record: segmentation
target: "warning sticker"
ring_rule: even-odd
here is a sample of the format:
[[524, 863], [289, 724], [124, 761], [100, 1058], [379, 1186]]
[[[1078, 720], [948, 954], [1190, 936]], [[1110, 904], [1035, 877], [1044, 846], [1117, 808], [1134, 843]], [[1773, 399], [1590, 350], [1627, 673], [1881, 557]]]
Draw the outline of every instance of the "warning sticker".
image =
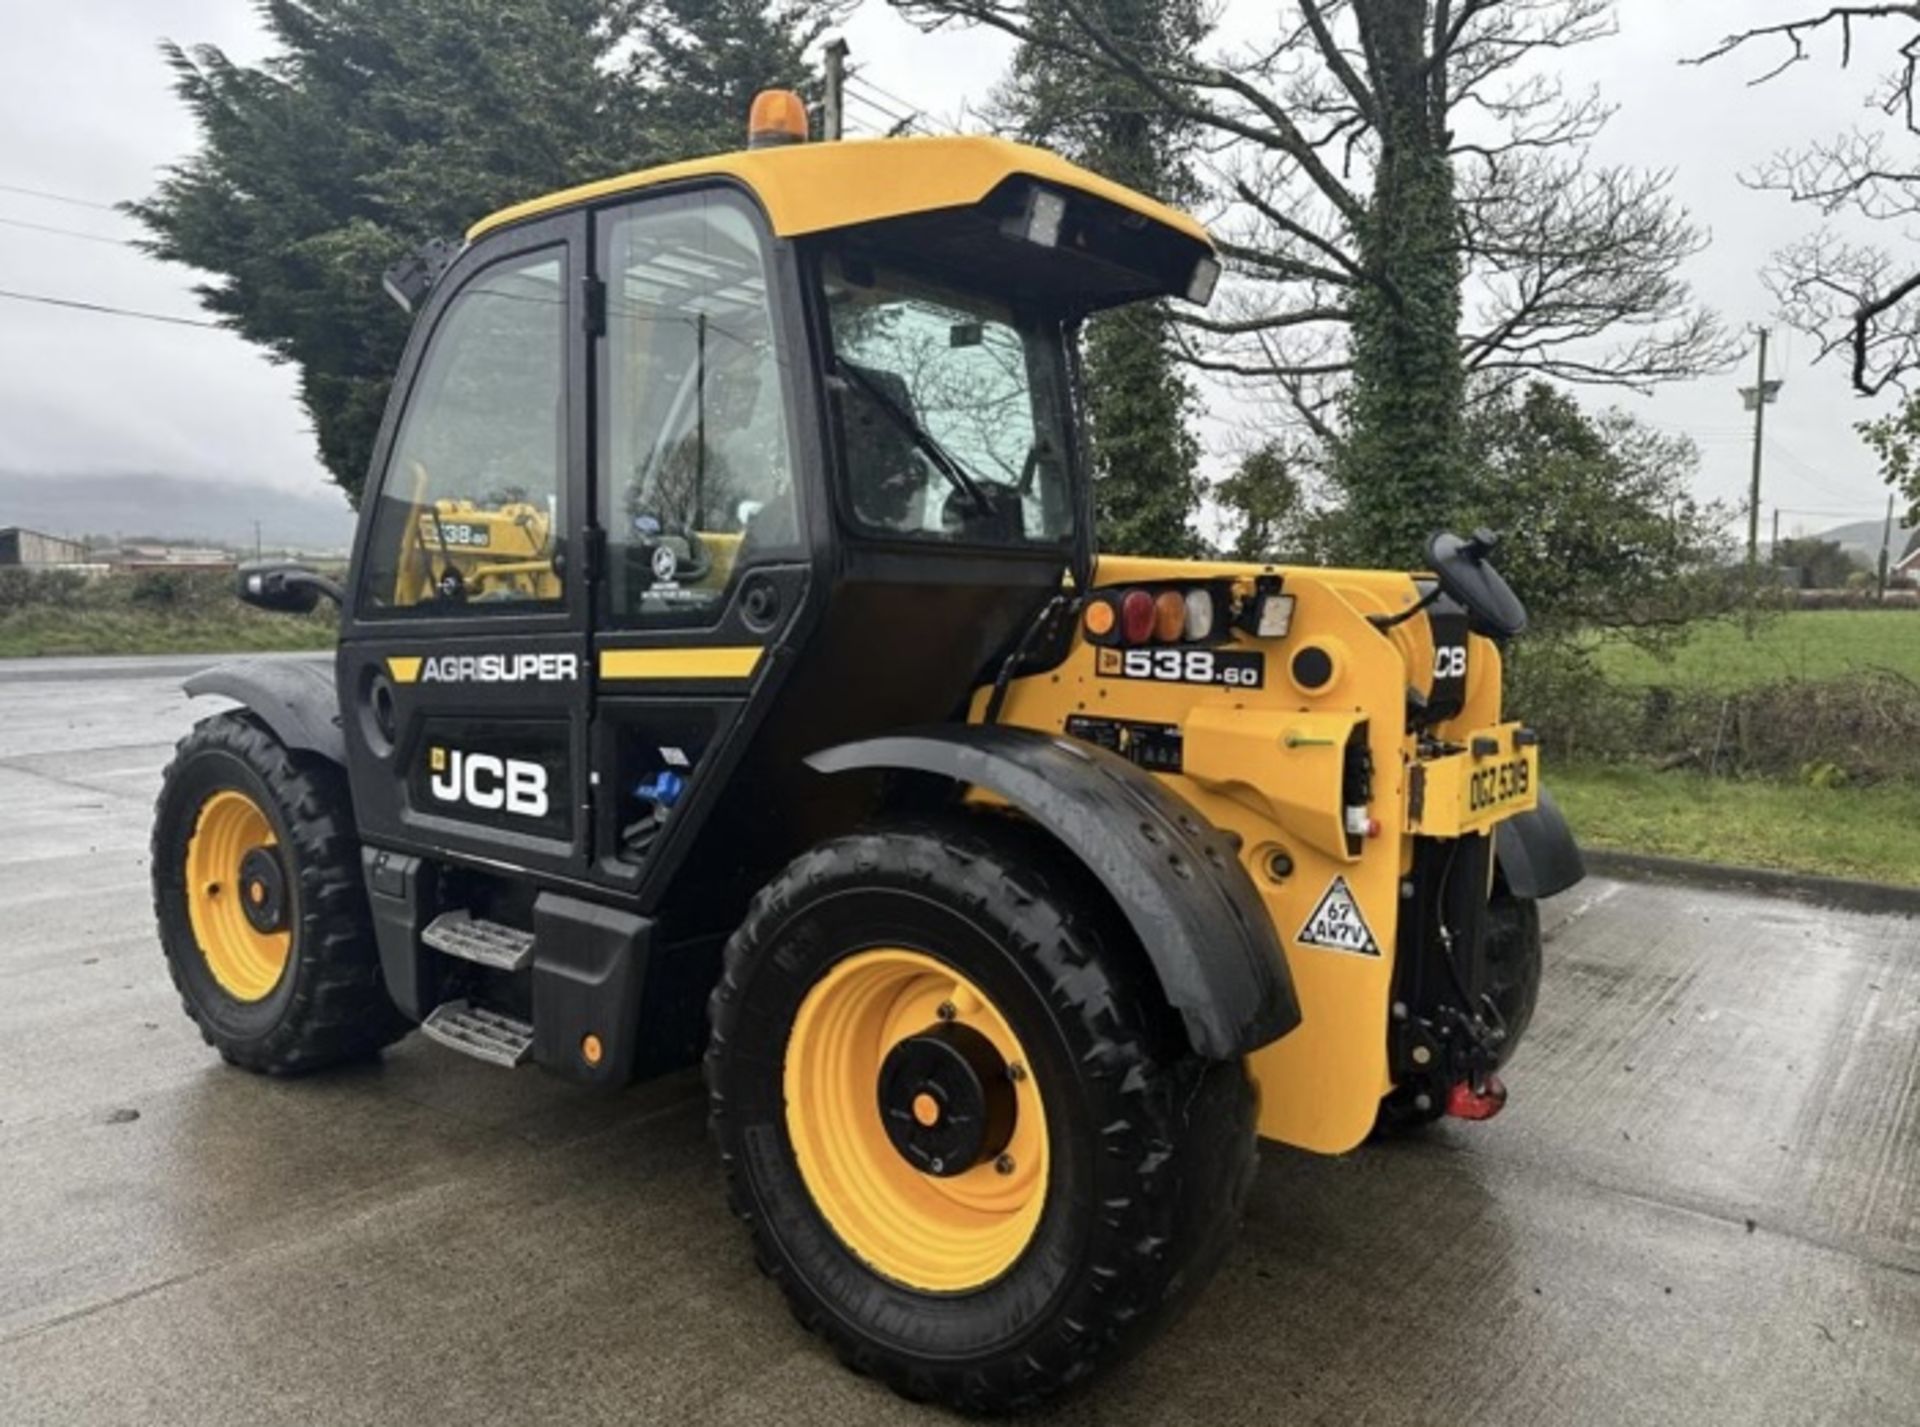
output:
[[1336, 877], [1313, 910], [1296, 939], [1299, 944], [1375, 957], [1382, 955], [1380, 949], [1344, 877]]

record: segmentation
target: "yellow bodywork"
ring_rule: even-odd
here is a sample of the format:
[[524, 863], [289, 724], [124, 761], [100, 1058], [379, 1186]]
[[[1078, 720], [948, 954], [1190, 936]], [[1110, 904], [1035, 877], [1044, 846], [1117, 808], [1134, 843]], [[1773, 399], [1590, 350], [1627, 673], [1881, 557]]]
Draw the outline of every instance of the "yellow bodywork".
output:
[[[1430, 691], [1436, 655], [1427, 620], [1417, 617], [1382, 632], [1367, 617], [1404, 611], [1420, 597], [1407, 574], [1108, 557], [1099, 562], [1096, 588], [1139, 583], [1230, 579], [1246, 594], [1258, 575], [1279, 575], [1296, 604], [1287, 636], [1263, 641], [1240, 633], [1226, 648], [1265, 654], [1265, 684], [1258, 689], [1102, 677], [1101, 658], [1115, 653], [1079, 639], [1059, 668], [1011, 682], [1000, 721], [1061, 734], [1072, 715], [1178, 724], [1183, 734], [1182, 773], [1156, 775], [1212, 823], [1238, 837], [1244, 862], [1282, 939], [1304, 1016], [1298, 1028], [1248, 1059], [1260, 1094], [1259, 1131], [1268, 1138], [1320, 1152], [1341, 1153], [1363, 1142], [1391, 1085], [1387, 1055], [1401, 878], [1411, 869], [1414, 836], [1479, 830], [1536, 804], [1538, 780], [1463, 823], [1474, 737], [1497, 739], [1501, 761], [1534, 768], [1534, 750], [1517, 746], [1513, 727], [1500, 725], [1501, 660], [1493, 643], [1471, 638], [1466, 705], [1458, 717], [1431, 732], [1462, 751], [1423, 757], [1405, 722], [1407, 688]], [[1344, 881], [1380, 951], [1375, 957], [1302, 944], [1300, 936], [1335, 882]], [[1351, 853], [1342, 816], [1342, 756], [1348, 736], [1361, 725], [1373, 760], [1372, 832]], [[1311, 643], [1331, 655], [1334, 677], [1317, 692], [1296, 687], [1288, 672], [1293, 653]], [[1418, 767], [1425, 823], [1412, 822], [1407, 799]], [[1291, 872], [1275, 876], [1276, 853], [1291, 861]]]
[[1197, 220], [1044, 150], [986, 136], [857, 140], [785, 146], [727, 153], [655, 167], [559, 191], [502, 210], [473, 225], [467, 235], [469, 242], [505, 225], [671, 183], [722, 177], [742, 183], [760, 202], [776, 235], [790, 237], [978, 203], [1009, 177], [1022, 176], [1081, 191], [1168, 226], [1203, 244], [1211, 241]]

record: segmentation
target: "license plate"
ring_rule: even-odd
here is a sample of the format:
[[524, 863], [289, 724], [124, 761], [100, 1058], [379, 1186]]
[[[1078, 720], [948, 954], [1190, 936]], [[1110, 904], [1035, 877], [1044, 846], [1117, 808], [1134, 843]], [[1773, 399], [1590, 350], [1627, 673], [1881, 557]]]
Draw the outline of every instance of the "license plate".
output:
[[[1453, 838], [1485, 832], [1499, 822], [1537, 807], [1540, 790], [1539, 749], [1532, 741], [1523, 742], [1521, 725], [1513, 723], [1476, 731], [1454, 751], [1417, 761], [1408, 771], [1405, 830], [1419, 836]], [[1470, 750], [1475, 743], [1492, 749], [1483, 756], [1475, 757]]]
[[1464, 787], [1463, 821], [1470, 823], [1481, 822], [1511, 805], [1531, 805], [1537, 780], [1535, 757], [1530, 749], [1498, 761], [1476, 765], [1467, 776]]
[[1099, 676], [1135, 680], [1227, 686], [1244, 689], [1260, 689], [1264, 683], [1264, 654], [1247, 651], [1196, 649], [1101, 649], [1097, 651], [1096, 671]]

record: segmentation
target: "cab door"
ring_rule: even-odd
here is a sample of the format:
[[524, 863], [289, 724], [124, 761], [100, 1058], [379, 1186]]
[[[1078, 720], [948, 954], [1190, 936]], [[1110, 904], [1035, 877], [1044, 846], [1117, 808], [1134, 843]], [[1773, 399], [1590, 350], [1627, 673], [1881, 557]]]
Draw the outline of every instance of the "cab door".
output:
[[825, 547], [817, 452], [820, 446], [795, 251], [772, 236], [756, 203], [730, 184], [644, 195], [595, 213], [593, 247], [605, 314], [593, 352], [596, 511], [605, 547], [592, 642], [598, 696], [593, 729], [599, 880], [633, 892], [647, 911], [665, 894], [697, 836], [707, 836], [732, 860], [769, 818], [767, 785], [740, 772], [741, 759], [773, 705], [819, 587], [814, 568]]
[[337, 669], [356, 814], [366, 843], [443, 859], [578, 877], [589, 861], [587, 729], [593, 675], [587, 660], [586, 497], [586, 218], [577, 214], [505, 230], [466, 252], [440, 282], [415, 327], [378, 444], [361, 523]]

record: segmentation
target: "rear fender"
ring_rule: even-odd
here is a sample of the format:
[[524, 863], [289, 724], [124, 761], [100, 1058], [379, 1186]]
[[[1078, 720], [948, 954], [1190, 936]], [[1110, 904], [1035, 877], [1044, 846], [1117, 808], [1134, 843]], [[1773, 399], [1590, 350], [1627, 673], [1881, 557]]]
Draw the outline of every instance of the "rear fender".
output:
[[340, 722], [340, 708], [332, 662], [305, 658], [252, 658], [225, 663], [186, 678], [182, 686], [189, 697], [220, 696], [237, 701], [265, 723], [278, 740], [290, 749], [314, 754], [345, 767], [346, 749]]
[[997, 795], [1055, 838], [1098, 878], [1138, 936], [1170, 1005], [1181, 1015], [1193, 1050], [1210, 1059], [1235, 1059], [1291, 1031], [1300, 1021], [1299, 1005], [1280, 943], [1233, 845], [1180, 798], [1128, 762], [1091, 745], [1023, 728], [999, 726], [936, 726], [843, 745], [810, 756], [808, 765], [824, 774], [895, 771], [930, 774]]
[[1536, 901], [1570, 889], [1587, 875], [1582, 856], [1567, 821], [1547, 789], [1541, 787], [1537, 808], [1511, 817], [1495, 827], [1495, 850], [1499, 871], [1508, 889], [1517, 897]]

